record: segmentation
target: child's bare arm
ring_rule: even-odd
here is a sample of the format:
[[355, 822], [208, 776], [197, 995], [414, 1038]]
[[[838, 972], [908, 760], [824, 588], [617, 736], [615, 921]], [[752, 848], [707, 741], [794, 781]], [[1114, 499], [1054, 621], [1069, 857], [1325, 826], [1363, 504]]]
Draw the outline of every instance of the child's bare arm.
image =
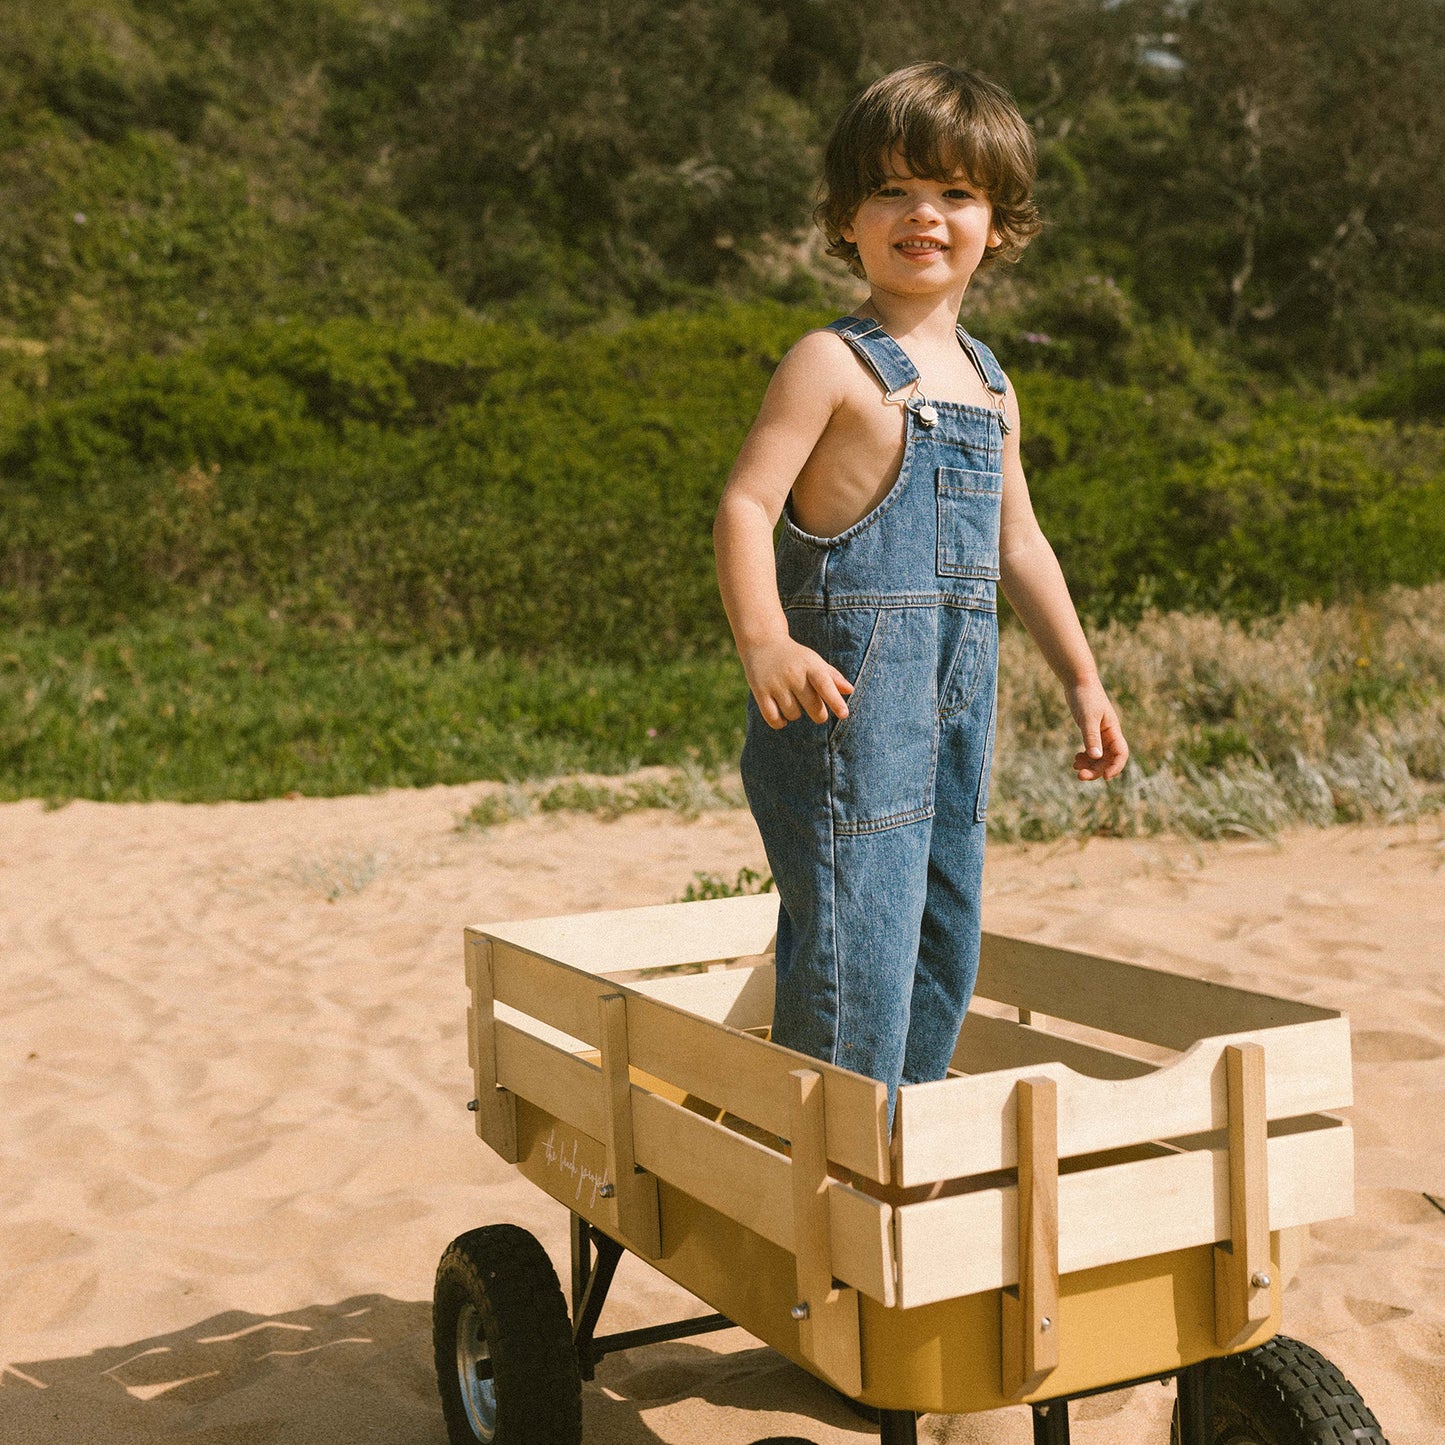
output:
[[1073, 767], [1081, 780], [1112, 778], [1124, 768], [1129, 752], [1116, 712], [1103, 687], [1057, 559], [1035, 518], [1021, 463], [1018, 409], [1014, 389], [1010, 386], [1005, 403], [1011, 426], [1004, 443], [1000, 560], [1001, 586], [1007, 599], [1064, 686], [1072, 713], [1082, 735], [1083, 747], [1074, 757]]
[[792, 640], [777, 592], [773, 552], [773, 531], [791, 487], [841, 401], [840, 363], [848, 358], [831, 335], [811, 333], [800, 340], [778, 366], [724, 489], [714, 524], [714, 540], [720, 590], [747, 679], [764, 720], [776, 730], [805, 713], [815, 722], [848, 715], [844, 694], [854, 690], [848, 679], [816, 652]]

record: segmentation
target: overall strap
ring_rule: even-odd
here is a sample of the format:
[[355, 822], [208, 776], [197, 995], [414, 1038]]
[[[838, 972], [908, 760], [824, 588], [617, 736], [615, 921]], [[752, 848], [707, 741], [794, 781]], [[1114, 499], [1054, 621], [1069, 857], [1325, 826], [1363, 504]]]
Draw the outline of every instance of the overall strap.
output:
[[919, 380], [919, 374], [905, 352], [877, 321], [848, 316], [833, 322], [826, 329], [833, 330], [848, 343], [869, 367], [889, 395]]
[[[904, 351], [877, 321], [849, 316], [830, 323], [827, 328], [849, 343], [869, 367], [889, 394], [918, 381], [918, 372]], [[956, 329], [960, 344], [974, 365], [988, 390], [1001, 397], [1007, 390], [1006, 379], [991, 350], [958, 325]]]
[[960, 323], [957, 327], [957, 333], [960, 344], [975, 366], [988, 390], [1000, 396], [1006, 393], [1007, 385], [1006, 379], [993, 354], [987, 346], [971, 337]]

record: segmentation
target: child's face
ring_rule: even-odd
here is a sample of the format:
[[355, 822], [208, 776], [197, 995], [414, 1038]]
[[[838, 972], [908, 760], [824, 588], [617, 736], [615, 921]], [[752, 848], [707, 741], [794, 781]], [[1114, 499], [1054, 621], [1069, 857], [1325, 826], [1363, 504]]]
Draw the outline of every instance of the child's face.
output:
[[992, 207], [986, 195], [960, 172], [949, 178], [914, 177], [901, 156], [896, 152], [886, 161], [884, 183], [861, 203], [851, 222], [840, 229], [844, 239], [855, 244], [871, 286], [911, 294], [958, 288], [960, 295], [988, 248], [1001, 240], [992, 225]]

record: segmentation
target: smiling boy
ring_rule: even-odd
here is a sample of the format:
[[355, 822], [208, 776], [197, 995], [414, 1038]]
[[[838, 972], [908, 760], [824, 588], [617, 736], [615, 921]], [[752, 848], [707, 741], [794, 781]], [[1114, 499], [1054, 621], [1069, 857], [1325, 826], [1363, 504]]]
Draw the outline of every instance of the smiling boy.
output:
[[898, 1084], [944, 1077], [977, 975], [986, 806], [995, 726], [998, 585], [1062, 682], [1083, 742], [1071, 765], [1082, 781], [1115, 777], [1129, 754], [1055, 558], [1034, 517], [1020, 460], [1017, 400], [991, 351], [957, 325], [967, 285], [979, 267], [1016, 258], [1040, 225], [1029, 196], [1034, 170], [1033, 137], [1007, 94], [981, 76], [940, 64], [920, 64], [883, 77], [846, 107], [826, 148], [824, 197], [815, 212], [834, 253], [869, 283], [868, 300], [851, 315], [801, 338], [779, 365], [726, 484], [714, 529], [720, 589], [750, 689], [742, 779], [780, 893], [773, 1041], [886, 1082], [891, 1116]]

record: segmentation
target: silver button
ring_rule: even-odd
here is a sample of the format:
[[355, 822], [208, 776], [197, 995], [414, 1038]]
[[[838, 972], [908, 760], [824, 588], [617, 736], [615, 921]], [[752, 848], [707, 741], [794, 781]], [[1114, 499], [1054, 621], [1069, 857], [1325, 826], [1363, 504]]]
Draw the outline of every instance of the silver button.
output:
[[936, 425], [938, 418], [938, 412], [932, 404], [925, 402], [917, 408], [916, 413], [920, 422], [924, 427], [931, 428]]

